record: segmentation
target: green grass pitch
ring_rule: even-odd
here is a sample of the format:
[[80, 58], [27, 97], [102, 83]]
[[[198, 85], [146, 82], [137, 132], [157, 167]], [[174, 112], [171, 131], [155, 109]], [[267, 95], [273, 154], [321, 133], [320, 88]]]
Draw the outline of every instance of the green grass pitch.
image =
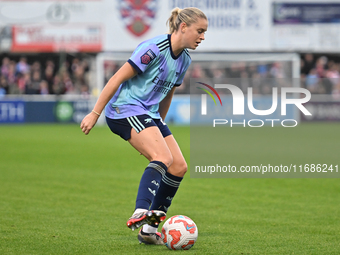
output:
[[[0, 131], [0, 254], [157, 254], [171, 252], [166, 247], [138, 245], [137, 231], [133, 232], [125, 225], [133, 210], [139, 180], [148, 162], [126, 142], [111, 133], [107, 127], [96, 127], [89, 136], [84, 136], [77, 125], [2, 125]], [[220, 179], [192, 178], [187, 174], [167, 215], [186, 214], [196, 222], [199, 232], [197, 243], [191, 250], [183, 252], [193, 254], [340, 254], [340, 179]], [[322, 159], [324, 154], [328, 161], [340, 163], [339, 150], [340, 124], [306, 124], [297, 127], [298, 137], [309, 137], [314, 143], [299, 143], [299, 150], [281, 150], [282, 156], [303, 156], [308, 152], [308, 158]], [[190, 153], [190, 127], [171, 127], [188, 161]], [[263, 151], [252, 148], [254, 155], [242, 156], [237, 147], [225, 146], [226, 155], [230, 154], [251, 165], [257, 154], [270, 153], [268, 149]], [[285, 144], [287, 137], [279, 136], [275, 142], [268, 138], [266, 132], [258, 132], [252, 143], [265, 141], [269, 148], [281, 142]], [[245, 127], [244, 131], [234, 132], [233, 140], [247, 139]], [[274, 128], [272, 132], [282, 132], [281, 128]], [[271, 162], [275, 162], [275, 156], [271, 155]]]

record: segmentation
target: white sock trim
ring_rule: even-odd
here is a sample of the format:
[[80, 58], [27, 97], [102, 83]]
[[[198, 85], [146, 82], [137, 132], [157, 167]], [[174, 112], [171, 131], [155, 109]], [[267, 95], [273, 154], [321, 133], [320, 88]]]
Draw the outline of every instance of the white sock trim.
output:
[[147, 224], [143, 225], [143, 227], [142, 231], [145, 233], [156, 233], [158, 228], [157, 227], [153, 227]]
[[134, 211], [133, 215], [134, 214], [147, 211], [147, 209], [144, 209], [138, 208]]

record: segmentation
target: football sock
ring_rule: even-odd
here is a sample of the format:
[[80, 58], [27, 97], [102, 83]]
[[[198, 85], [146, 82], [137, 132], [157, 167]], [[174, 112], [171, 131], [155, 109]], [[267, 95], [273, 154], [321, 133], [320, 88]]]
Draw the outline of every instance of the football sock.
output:
[[167, 212], [169, 207], [171, 204], [172, 200], [175, 195], [177, 191], [181, 181], [182, 181], [183, 177], [174, 176], [168, 172], [166, 172], [163, 176], [157, 193], [153, 201], [151, 206], [151, 210], [160, 210], [166, 212]]
[[166, 165], [159, 161], [151, 161], [145, 170], [142, 176], [139, 186], [138, 192], [137, 194], [136, 205], [135, 209], [139, 208], [140, 209], [145, 209], [149, 210], [149, 208], [159, 188], [162, 177], [165, 173], [166, 173], [167, 169]]

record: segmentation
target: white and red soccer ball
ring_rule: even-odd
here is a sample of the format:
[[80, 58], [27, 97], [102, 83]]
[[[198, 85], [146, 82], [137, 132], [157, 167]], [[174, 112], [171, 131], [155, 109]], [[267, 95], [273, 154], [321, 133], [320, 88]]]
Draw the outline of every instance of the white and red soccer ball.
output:
[[164, 224], [162, 228], [162, 239], [166, 246], [171, 250], [187, 250], [191, 248], [195, 243], [197, 239], [198, 235], [198, 230], [196, 225], [193, 220], [186, 216], [181, 215], [177, 215], [168, 219]]

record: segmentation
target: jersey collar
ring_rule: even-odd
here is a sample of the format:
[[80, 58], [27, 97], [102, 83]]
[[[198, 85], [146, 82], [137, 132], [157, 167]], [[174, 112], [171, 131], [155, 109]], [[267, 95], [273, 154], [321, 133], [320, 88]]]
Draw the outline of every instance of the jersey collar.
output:
[[171, 44], [171, 34], [168, 34], [168, 38], [170, 47], [170, 51], [172, 58], [176, 60], [177, 59], [180, 57], [184, 50], [182, 50], [176, 57], [175, 54], [173, 52]]

